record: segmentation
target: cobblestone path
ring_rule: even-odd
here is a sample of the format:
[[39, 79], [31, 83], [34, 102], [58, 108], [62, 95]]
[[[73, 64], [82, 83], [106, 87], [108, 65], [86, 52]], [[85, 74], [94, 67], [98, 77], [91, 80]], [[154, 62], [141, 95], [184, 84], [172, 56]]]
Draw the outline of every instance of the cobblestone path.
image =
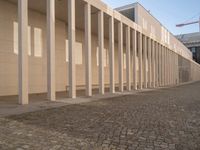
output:
[[154, 91], [139, 93], [135, 95], [130, 95], [81, 104], [67, 106], [25, 114], [0, 118], [0, 149], [33, 150], [72, 150], [76, 149], [89, 150], [113, 150], [117, 149], [122, 150], [169, 150], [200, 150], [200, 83], [192, 83], [194, 84], [185, 85], [168, 89], [162, 89]]

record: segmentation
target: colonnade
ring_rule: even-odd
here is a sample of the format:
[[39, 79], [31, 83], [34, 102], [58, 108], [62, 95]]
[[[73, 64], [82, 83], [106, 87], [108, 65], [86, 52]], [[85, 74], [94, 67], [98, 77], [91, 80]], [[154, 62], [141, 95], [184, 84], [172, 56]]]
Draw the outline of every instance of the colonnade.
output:
[[[114, 64], [115, 60], [115, 43], [114, 22], [117, 22], [118, 34], [117, 40], [118, 48], [118, 61], [119, 91], [124, 92], [123, 69], [123, 46], [126, 45], [126, 90], [128, 91], [146, 88], [154, 88], [164, 86], [174, 85], [179, 83], [178, 66], [178, 54], [171, 50], [166, 46], [144, 32], [135, 24], [123, 18], [119, 13], [106, 11], [103, 9], [99, 9], [94, 1], [86, 0], [82, 0], [85, 2], [84, 11], [84, 18], [85, 22], [84, 26], [85, 42], [85, 78], [86, 96], [92, 96], [92, 85], [91, 44], [91, 7], [96, 7], [98, 12], [98, 39], [99, 53], [98, 57], [99, 63], [99, 94], [105, 94], [104, 79], [104, 16], [105, 14], [109, 16], [109, 53], [110, 87], [110, 92], [115, 94], [115, 69]], [[18, 11], [19, 33], [19, 87], [19, 104], [28, 104], [28, 51], [27, 37], [28, 33], [27, 29], [28, 25], [28, 0], [18, 0]], [[52, 101], [56, 100], [55, 79], [55, 0], [47, 0], [47, 66], [47, 87], [48, 99]], [[75, 0], [67, 0], [68, 4], [68, 24], [69, 56], [69, 98], [76, 98], [76, 69], [75, 58], [76, 54], [74, 50], [75, 48], [76, 31], [75, 18]], [[139, 64], [139, 70], [137, 70], [137, 57]], [[134, 80], [131, 84], [131, 78]], [[132, 57], [134, 61], [130, 61]], [[123, 31], [125, 27], [125, 34]], [[124, 41], [123, 38], [127, 38]], [[131, 73], [134, 75], [131, 77]]]

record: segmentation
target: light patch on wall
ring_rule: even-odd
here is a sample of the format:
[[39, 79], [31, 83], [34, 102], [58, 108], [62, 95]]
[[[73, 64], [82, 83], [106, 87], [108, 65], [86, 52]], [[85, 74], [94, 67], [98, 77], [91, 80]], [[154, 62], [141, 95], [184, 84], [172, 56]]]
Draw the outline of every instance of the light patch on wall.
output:
[[147, 22], [143, 17], [143, 27], [146, 31], [147, 29]]
[[148, 66], [148, 62], [149, 61], [145, 60], [146, 64], [147, 67], [146, 68], [147, 73], [149, 70]]
[[[14, 21], [13, 24], [13, 43], [14, 53], [17, 54], [18, 54], [18, 45], [19, 47], [18, 42], [18, 23]], [[27, 40], [28, 44], [28, 55], [31, 56], [31, 28], [32, 27], [28, 26], [28, 42]]]
[[31, 28], [32, 27], [28, 26], [28, 55], [31, 56]]
[[124, 67], [122, 68], [126, 69], [126, 54], [125, 53], [123, 54], [124, 66], [123, 64]]
[[155, 29], [151, 24], [151, 36], [154, 37], [155, 37]]
[[[104, 63], [104, 67], [108, 66], [109, 62], [108, 50], [105, 48], [104, 47], [103, 59]], [[97, 67], [98, 65], [99, 67], [99, 47], [97, 47], [96, 52]]]
[[17, 54], [18, 54], [18, 24], [19, 23], [15, 22], [13, 24], [13, 33], [14, 31], [13, 36], [14, 39], [13, 40], [14, 44], [13, 42], [14, 46], [14, 53]]
[[37, 57], [42, 57], [42, 50], [43, 46], [42, 37], [42, 29], [38, 28], [34, 28], [34, 56]]
[[66, 38], [65, 43], [65, 50], [66, 58], [66, 62], [70, 61], [69, 60], [69, 56], [68, 47], [68, 40]]
[[76, 42], [75, 48], [76, 50], [76, 55], [75, 53], [76, 57], [76, 64], [81, 65], [83, 62], [82, 56], [83, 58], [82, 49], [82, 43]]
[[[76, 55], [75, 60], [76, 64], [80, 65], [83, 64], [83, 52], [82, 43], [78, 42], [76, 42], [75, 45], [76, 52], [75, 55]], [[66, 62], [69, 62], [69, 49], [68, 51], [69, 47], [68, 49], [69, 44], [68, 46], [68, 41], [66, 38], [65, 43], [65, 50], [66, 58]]]

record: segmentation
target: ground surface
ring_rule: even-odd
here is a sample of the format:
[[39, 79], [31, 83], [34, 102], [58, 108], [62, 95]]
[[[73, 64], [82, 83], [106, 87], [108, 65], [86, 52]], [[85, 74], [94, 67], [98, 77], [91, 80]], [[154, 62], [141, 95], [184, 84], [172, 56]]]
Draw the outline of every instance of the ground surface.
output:
[[34, 149], [38, 150], [75, 149], [97, 150], [102, 149], [117, 149], [144, 150], [159, 149], [196, 150], [200, 150], [200, 83], [196, 83], [168, 89], [163, 89], [155, 91], [140, 93], [130, 96], [125, 96], [81, 104], [71, 105], [57, 108], [19, 115], [0, 118], [0, 149], [15, 149], [20, 150], [27, 149], [29, 150]]

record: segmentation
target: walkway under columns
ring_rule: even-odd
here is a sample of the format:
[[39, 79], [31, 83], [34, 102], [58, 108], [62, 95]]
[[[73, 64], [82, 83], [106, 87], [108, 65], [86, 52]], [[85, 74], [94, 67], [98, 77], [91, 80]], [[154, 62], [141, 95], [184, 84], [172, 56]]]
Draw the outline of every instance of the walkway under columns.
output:
[[[153, 88], [168, 85], [173, 85], [178, 82], [178, 69], [173, 65], [178, 63], [178, 56], [166, 47], [166, 48], [151, 37], [148, 37], [145, 33], [121, 20], [115, 16], [110, 15], [110, 13], [97, 8], [94, 8], [98, 11], [97, 20], [97, 24], [98, 31], [97, 31], [99, 51], [98, 60], [99, 60], [98, 77], [99, 94], [105, 94], [105, 88], [104, 55], [105, 25], [105, 16], [109, 16], [108, 28], [109, 32], [109, 68], [110, 78], [109, 85], [111, 93], [115, 93], [115, 44], [115, 27], [114, 23], [116, 19], [118, 30], [118, 38], [117, 45], [118, 43], [119, 73], [119, 91], [124, 92], [123, 72], [124, 68], [123, 54], [124, 44], [126, 48], [126, 87], [127, 91], [131, 91], [131, 78], [133, 78], [133, 89]], [[28, 25], [28, 0], [18, 0], [18, 4], [19, 12], [18, 16], [19, 22], [19, 103], [24, 104], [28, 103], [28, 68], [27, 61], [28, 63], [27, 48], [27, 32], [26, 28]], [[47, 0], [47, 37], [48, 35], [47, 44], [48, 54], [47, 61], [48, 68], [47, 77], [48, 100], [56, 101], [55, 76], [55, 0]], [[69, 58], [69, 98], [77, 98], [77, 93], [76, 64], [75, 60], [76, 56], [75, 48], [76, 36], [76, 23], [75, 19], [76, 9], [76, 1], [71, 0], [67, 0], [68, 6], [67, 12], [68, 14], [67, 22], [68, 20]], [[91, 33], [92, 35], [91, 16], [92, 12], [91, 9], [93, 2], [84, 1], [84, 21], [85, 51], [85, 74], [86, 96], [92, 96], [92, 81], [91, 50], [92, 52], [91, 43]], [[138, 50], [138, 61], [139, 75], [137, 75], [136, 62], [137, 52]], [[131, 51], [133, 51], [133, 56], [131, 55]], [[124, 26], [126, 30], [122, 30]], [[132, 57], [134, 61], [130, 61]]]

